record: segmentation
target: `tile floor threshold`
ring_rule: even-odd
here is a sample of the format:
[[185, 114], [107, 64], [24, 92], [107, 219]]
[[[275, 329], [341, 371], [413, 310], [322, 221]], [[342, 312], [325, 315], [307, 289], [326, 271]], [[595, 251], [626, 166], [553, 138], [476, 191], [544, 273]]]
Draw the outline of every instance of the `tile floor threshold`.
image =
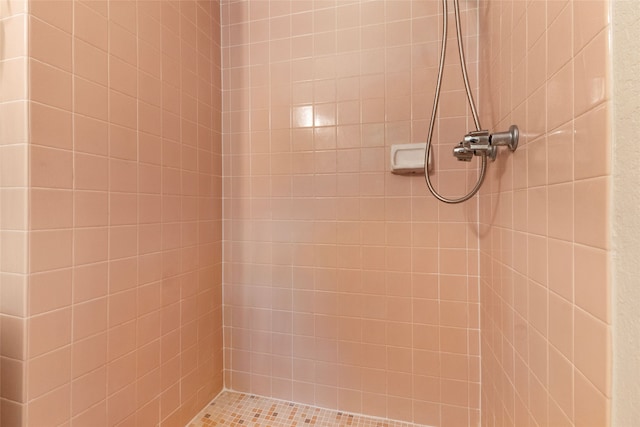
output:
[[335, 427], [339, 426], [360, 427], [417, 427], [421, 425], [371, 417], [326, 409], [253, 395], [230, 391], [223, 391], [189, 423], [187, 427], [204, 427], [223, 426], [242, 427], [246, 426], [255, 427], [291, 427], [298, 426]]

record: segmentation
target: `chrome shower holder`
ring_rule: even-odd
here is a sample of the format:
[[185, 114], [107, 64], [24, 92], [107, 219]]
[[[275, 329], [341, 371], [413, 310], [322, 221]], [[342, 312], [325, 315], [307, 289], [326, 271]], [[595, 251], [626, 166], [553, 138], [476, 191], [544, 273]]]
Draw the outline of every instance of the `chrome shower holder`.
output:
[[519, 128], [515, 125], [511, 125], [508, 131], [502, 132], [497, 132], [492, 134], [485, 130], [474, 131], [467, 134], [461, 142], [453, 149], [453, 153], [456, 158], [461, 161], [471, 161], [474, 156], [486, 156], [495, 161], [498, 146], [507, 146], [512, 152], [517, 149], [519, 138]]

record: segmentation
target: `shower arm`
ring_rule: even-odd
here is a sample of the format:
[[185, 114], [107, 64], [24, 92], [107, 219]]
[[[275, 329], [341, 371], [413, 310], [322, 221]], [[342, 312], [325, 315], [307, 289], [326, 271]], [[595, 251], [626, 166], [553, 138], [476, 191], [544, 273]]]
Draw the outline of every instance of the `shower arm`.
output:
[[[479, 179], [476, 184], [470, 192], [464, 196], [454, 199], [447, 198], [439, 194], [433, 186], [430, 179], [427, 165], [432, 147], [432, 141], [440, 95], [446, 52], [448, 28], [448, 7], [447, 0], [442, 0], [443, 8], [443, 28], [441, 50], [434, 102], [427, 138], [427, 148], [425, 151], [425, 161], [424, 176], [426, 184], [433, 196], [444, 203], [453, 204], [461, 203], [468, 200], [476, 194], [480, 188], [484, 180], [486, 174], [487, 158], [487, 154], [484, 150], [478, 154], [481, 156], [481, 167]], [[460, 19], [459, 4], [458, 0], [454, 0], [454, 9], [456, 21], [456, 27], [458, 46], [463, 78], [467, 97], [471, 110], [475, 126], [477, 131], [481, 131], [481, 126], [470, 87], [466, 65], [463, 46]]]

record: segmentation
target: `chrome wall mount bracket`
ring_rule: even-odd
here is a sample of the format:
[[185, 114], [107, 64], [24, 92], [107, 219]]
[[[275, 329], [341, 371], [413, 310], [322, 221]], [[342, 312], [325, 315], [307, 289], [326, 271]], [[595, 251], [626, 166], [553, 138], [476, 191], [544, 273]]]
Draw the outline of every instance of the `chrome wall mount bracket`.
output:
[[471, 161], [474, 156], [488, 156], [491, 160], [495, 160], [498, 146], [507, 146], [512, 152], [517, 149], [519, 138], [519, 128], [515, 125], [511, 125], [508, 131], [502, 132], [490, 133], [486, 130], [473, 131], [466, 135], [463, 140], [453, 149], [453, 153], [456, 158], [461, 161]]

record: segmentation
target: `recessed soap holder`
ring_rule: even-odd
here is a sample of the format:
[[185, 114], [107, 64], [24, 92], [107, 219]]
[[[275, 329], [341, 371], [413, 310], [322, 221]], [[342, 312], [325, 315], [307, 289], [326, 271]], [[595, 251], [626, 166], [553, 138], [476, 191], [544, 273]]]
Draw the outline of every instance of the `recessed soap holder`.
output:
[[[401, 175], [424, 174], [424, 161], [425, 157], [426, 143], [413, 143], [411, 144], [395, 144], [391, 146], [391, 153], [390, 157], [391, 165], [391, 172], [395, 174]], [[430, 158], [428, 164], [430, 170], [432, 166], [432, 160], [433, 150], [430, 154]]]

